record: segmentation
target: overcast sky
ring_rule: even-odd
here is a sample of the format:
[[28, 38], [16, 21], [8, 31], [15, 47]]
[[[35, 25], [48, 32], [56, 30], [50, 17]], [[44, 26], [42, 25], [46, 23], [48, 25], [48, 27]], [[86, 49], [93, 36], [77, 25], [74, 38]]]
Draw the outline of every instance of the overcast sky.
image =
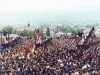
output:
[[100, 0], [0, 0], [0, 13], [8, 12], [12, 12], [25, 11], [31, 10], [32, 11], [36, 11], [50, 9], [69, 9], [79, 7], [95, 7], [100, 6]]

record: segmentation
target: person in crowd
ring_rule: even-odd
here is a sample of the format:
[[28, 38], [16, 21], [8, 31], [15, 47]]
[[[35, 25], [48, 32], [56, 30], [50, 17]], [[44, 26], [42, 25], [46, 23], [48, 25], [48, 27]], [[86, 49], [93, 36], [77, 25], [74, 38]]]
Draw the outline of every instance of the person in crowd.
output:
[[41, 46], [37, 48], [35, 48], [35, 39], [33, 38], [22, 38], [18, 40], [17, 41], [13, 47], [5, 48], [4, 50], [0, 51], [0, 75], [100, 75], [100, 43], [98, 42], [100, 39], [100, 38], [96, 37], [95, 39], [91, 40], [88, 41], [92, 42], [90, 41], [97, 43], [95, 44], [89, 45], [91, 46], [87, 49], [82, 49], [82, 50], [77, 48], [77, 44], [76, 39], [67, 38], [61, 37], [54, 37], [53, 39], [52, 37], [51, 43], [42, 44], [46, 46]]

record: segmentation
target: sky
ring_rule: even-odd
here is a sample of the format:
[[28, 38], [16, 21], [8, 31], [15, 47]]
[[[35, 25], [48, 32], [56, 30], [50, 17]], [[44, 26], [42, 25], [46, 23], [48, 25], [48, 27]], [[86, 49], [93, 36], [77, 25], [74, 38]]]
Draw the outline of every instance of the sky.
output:
[[14, 12], [25, 11], [38, 11], [42, 10], [57, 9], [69, 9], [73, 8], [88, 7], [96, 7], [100, 6], [100, 0], [0, 0], [0, 13]]

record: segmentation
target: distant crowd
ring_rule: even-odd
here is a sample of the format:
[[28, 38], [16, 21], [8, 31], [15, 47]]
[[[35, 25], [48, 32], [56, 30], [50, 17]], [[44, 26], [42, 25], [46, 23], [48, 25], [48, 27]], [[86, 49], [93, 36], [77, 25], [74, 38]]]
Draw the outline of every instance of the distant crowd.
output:
[[[97, 37], [89, 39], [89, 48], [87, 49], [78, 49], [77, 47], [77, 43], [75, 38], [63, 37], [52, 37], [52, 38], [51, 42], [48, 42], [48, 44], [44, 44], [38, 48], [35, 48], [35, 39], [33, 38], [22, 38], [17, 41], [17, 43], [15, 43], [14, 47], [5, 48], [5, 49], [0, 51], [0, 75], [100, 75], [100, 42], [100, 38]], [[95, 44], [91, 44], [91, 43], [95, 42]]]

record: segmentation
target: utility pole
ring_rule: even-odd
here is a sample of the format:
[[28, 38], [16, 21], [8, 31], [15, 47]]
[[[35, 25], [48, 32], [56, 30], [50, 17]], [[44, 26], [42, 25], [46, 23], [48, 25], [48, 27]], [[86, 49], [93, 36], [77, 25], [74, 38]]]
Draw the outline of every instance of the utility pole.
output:
[[1, 45], [2, 43], [2, 32], [0, 30], [1, 38]]

